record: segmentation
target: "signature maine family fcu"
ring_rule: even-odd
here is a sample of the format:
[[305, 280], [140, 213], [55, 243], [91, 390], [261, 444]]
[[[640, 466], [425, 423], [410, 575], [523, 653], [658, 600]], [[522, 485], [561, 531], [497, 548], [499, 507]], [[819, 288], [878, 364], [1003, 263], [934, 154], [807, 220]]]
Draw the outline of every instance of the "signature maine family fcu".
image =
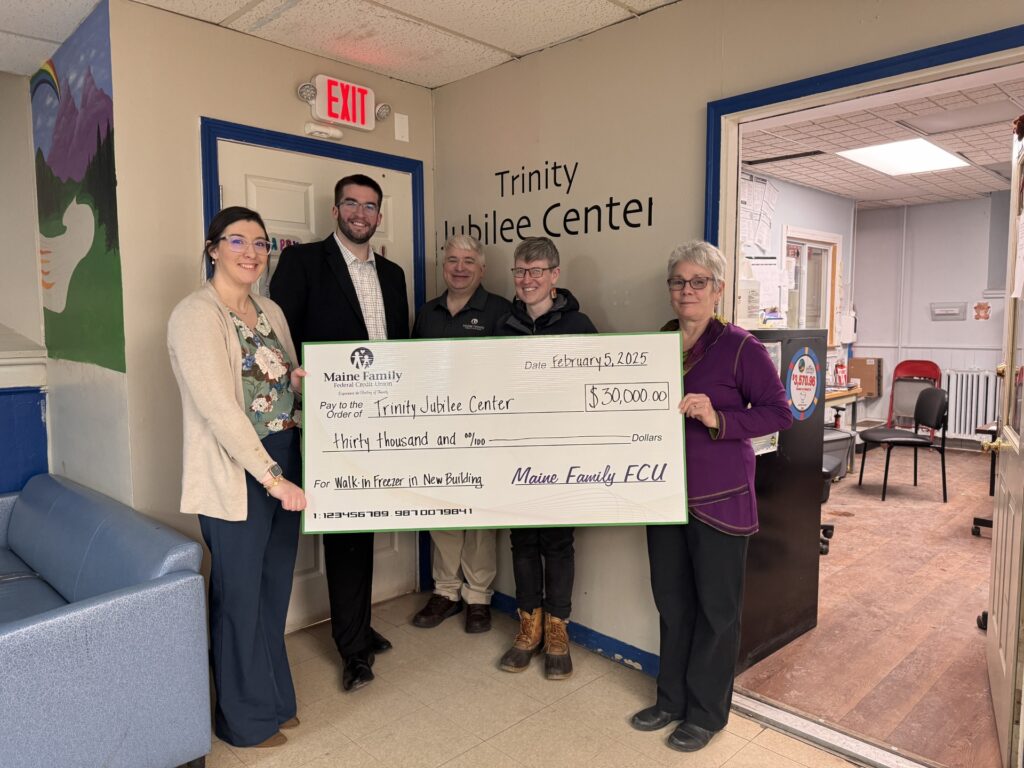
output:
[[[611, 195], [605, 200], [586, 205], [567, 205], [564, 200], [557, 199], [550, 203], [536, 221], [527, 214], [507, 215], [494, 209], [481, 215], [468, 214], [465, 223], [444, 221], [444, 240], [455, 234], [469, 234], [485, 245], [517, 242], [523, 238], [542, 234], [554, 238], [620, 230], [624, 228], [636, 229], [653, 225], [653, 197], [633, 198], [623, 201]], [[579, 162], [565, 163], [545, 161], [543, 167], [528, 170], [524, 164], [518, 171], [507, 169], [494, 172], [500, 198], [515, 198], [539, 192], [570, 195], [580, 167]]]

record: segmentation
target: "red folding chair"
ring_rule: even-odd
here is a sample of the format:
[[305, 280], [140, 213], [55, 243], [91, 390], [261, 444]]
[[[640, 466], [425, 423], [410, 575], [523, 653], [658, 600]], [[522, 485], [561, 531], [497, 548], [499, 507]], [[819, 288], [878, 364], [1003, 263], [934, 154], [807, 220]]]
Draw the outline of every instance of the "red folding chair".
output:
[[912, 428], [914, 423], [914, 413], [918, 397], [922, 390], [931, 387], [941, 387], [941, 370], [935, 362], [924, 360], [905, 360], [897, 364], [893, 371], [888, 414], [886, 424], [886, 428]]

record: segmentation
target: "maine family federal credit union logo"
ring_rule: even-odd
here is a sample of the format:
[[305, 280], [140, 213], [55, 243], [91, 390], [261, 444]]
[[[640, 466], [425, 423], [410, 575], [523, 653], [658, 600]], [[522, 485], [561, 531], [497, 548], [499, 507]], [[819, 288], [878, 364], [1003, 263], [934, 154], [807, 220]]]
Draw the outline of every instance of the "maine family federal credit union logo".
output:
[[371, 367], [374, 360], [374, 356], [371, 350], [365, 347], [361, 347], [354, 349], [350, 356], [350, 360], [352, 364], [356, 369], [361, 370], [367, 369]]
[[792, 415], [797, 420], [805, 420], [812, 415], [820, 398], [818, 391], [821, 378], [821, 371], [820, 364], [814, 352], [808, 347], [803, 347], [796, 352], [788, 366], [786, 386], [786, 392]]

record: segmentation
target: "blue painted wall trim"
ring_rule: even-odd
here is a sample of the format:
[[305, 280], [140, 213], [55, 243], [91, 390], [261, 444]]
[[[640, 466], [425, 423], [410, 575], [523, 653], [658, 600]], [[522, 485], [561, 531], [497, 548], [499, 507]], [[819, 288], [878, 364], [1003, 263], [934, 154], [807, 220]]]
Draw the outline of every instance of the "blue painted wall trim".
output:
[[705, 219], [704, 236], [707, 241], [717, 244], [719, 224], [721, 141], [721, 118], [726, 115], [771, 104], [964, 60], [1024, 46], [1024, 24], [993, 32], [795, 81], [789, 83], [710, 102], [707, 107]]
[[48, 471], [46, 416], [45, 410], [46, 396], [42, 389], [37, 387], [13, 387], [0, 390], [0, 434], [3, 438], [0, 442], [0, 493], [19, 492], [31, 477]]
[[[578, 623], [570, 621], [568, 628], [570, 638], [573, 642], [614, 661], [631, 667], [652, 676], [656, 676], [660, 667], [658, 655], [640, 649]], [[514, 597], [496, 591], [492, 598], [492, 608], [516, 617], [516, 603]]]
[[202, 117], [201, 122], [201, 158], [204, 223], [204, 232], [220, 207], [217, 141], [223, 139], [274, 149], [292, 151], [385, 168], [410, 174], [412, 186], [413, 263], [414, 303], [417, 308], [425, 302], [425, 244], [424, 173], [422, 161], [345, 145]]

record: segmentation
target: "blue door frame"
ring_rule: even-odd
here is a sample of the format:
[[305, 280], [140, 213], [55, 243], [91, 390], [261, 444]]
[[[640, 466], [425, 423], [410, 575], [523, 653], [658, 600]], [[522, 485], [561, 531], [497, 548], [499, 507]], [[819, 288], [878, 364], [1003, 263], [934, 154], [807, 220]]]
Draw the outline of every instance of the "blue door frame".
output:
[[789, 83], [710, 102], [707, 106], [705, 217], [704, 238], [709, 242], [717, 244], [719, 227], [721, 139], [721, 119], [727, 115], [794, 99], [965, 60], [1024, 46], [1024, 24], [993, 32], [795, 81]]

